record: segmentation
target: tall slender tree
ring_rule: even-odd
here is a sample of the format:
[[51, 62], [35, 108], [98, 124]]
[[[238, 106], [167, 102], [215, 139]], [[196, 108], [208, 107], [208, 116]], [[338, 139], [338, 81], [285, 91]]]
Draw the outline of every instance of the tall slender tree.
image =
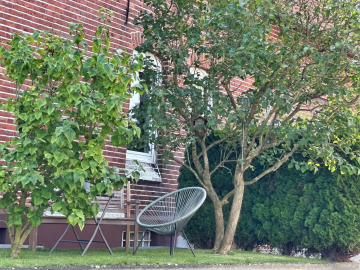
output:
[[[360, 33], [359, 14], [355, 8], [357, 1], [323, 0], [286, 0], [282, 1], [260, 0], [191, 1], [179, 0], [144, 0], [151, 10], [142, 12], [136, 23], [143, 28], [144, 43], [136, 50], [143, 52], [152, 52], [169, 65], [162, 75], [164, 83], [161, 87], [155, 84], [150, 90], [146, 108], [146, 115], [151, 115], [152, 120], [146, 122], [147, 129], [158, 132], [148, 133], [152, 142], [163, 155], [191, 170], [207, 192], [214, 205], [216, 219], [216, 235], [214, 251], [226, 255], [230, 250], [240, 213], [245, 187], [256, 182], [269, 173], [276, 170], [298, 150], [308, 157], [308, 162], [291, 161], [296, 169], [317, 171], [319, 166], [326, 166], [332, 171], [340, 169], [342, 173], [359, 174], [359, 155], [353, 148], [353, 143], [359, 140], [359, 127], [353, 124], [353, 111], [358, 112], [359, 88], [359, 67], [358, 62]], [[231, 178], [223, 180], [232, 182], [235, 188], [222, 197], [215, 192], [210, 178], [218, 168], [227, 166], [231, 161], [235, 163], [235, 171]], [[250, 179], [244, 179], [244, 172], [252, 169], [252, 163], [257, 156], [269, 165], [266, 170], [256, 172], [256, 176]], [[215, 167], [210, 167], [208, 154], [211, 148], [222, 143], [221, 159]], [[191, 142], [192, 162], [188, 161], [189, 154], [185, 152], [185, 161], [173, 154], [183, 148]], [[222, 207], [227, 204], [230, 197], [233, 197], [229, 219], [225, 223]], [[212, 133], [221, 138], [206, 146], [205, 139]], [[340, 152], [349, 154], [354, 163], [347, 162]], [[205, 77], [198, 74], [200, 68], [206, 71]], [[323, 158], [323, 163], [314, 162], [314, 158]], [[232, 153], [237, 154], [235, 159], [229, 159]], [[153, 74], [154, 70], [150, 68], [148, 72]], [[334, 133], [344, 135], [340, 138]]]

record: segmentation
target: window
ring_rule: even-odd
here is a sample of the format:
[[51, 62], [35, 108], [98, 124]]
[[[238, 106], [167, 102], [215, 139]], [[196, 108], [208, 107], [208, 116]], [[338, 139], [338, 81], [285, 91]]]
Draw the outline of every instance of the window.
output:
[[[147, 142], [141, 139], [135, 138], [131, 143], [127, 145], [127, 149], [126, 158], [128, 159], [151, 163], [156, 163], [156, 154], [152, 145]], [[145, 92], [142, 96], [138, 93], [134, 93], [129, 102], [129, 110], [133, 109], [137, 106], [142, 107], [148, 97], [148, 96]], [[144, 116], [143, 120], [139, 121], [136, 119], [131, 119], [136, 122], [138, 127], [141, 129], [141, 134], [148, 132], [144, 129], [144, 125], [147, 120]], [[134, 117], [133, 113], [130, 113], [130, 118]], [[142, 73], [140, 73], [138, 78], [142, 78]]]
[[5, 244], [6, 236], [6, 228], [0, 228], [0, 244]]
[[[202, 69], [196, 68], [191, 67], [190, 69], [190, 73], [195, 75], [195, 78], [201, 80], [208, 76], [208, 75], [206, 71]], [[208, 108], [209, 110], [213, 105], [213, 100], [210, 96]], [[203, 87], [197, 87], [200, 88], [202, 91], [202, 95], [204, 95], [204, 91]]]
[[[142, 166], [145, 171], [140, 171], [140, 179], [145, 180], [152, 181], [161, 182], [161, 178], [160, 173], [158, 167], [156, 163], [156, 152], [152, 144], [146, 141], [142, 138], [135, 138], [131, 143], [127, 145], [126, 158], [126, 167], [130, 172], [138, 166], [136, 163], [137, 162]], [[149, 97], [147, 94], [140, 95], [139, 93], [134, 93], [129, 102], [129, 110], [131, 110], [138, 106], [141, 108]], [[151, 54], [146, 54], [145, 57], [149, 57], [153, 62], [155, 71], [160, 72], [162, 71], [160, 62], [158, 58]], [[131, 119], [137, 122], [138, 127], [141, 129], [141, 133], [144, 134], [149, 131], [145, 130], [144, 125], [150, 120], [145, 118], [149, 116], [145, 116], [141, 117], [142, 121], [137, 121], [136, 119]], [[143, 72], [139, 71], [137, 80], [143, 79]], [[129, 117], [133, 118], [134, 114], [130, 112]], [[162, 82], [155, 82], [158, 83]]]
[[[140, 247], [150, 247], [151, 238], [151, 234], [149, 231], [145, 233], [146, 232], [142, 231], [142, 232], [138, 232], [138, 245], [140, 244], [141, 238], [142, 238], [144, 234], [146, 235], [145, 236], [142, 243]], [[132, 247], [134, 246], [134, 232], [130, 232], [129, 246]], [[126, 231], [123, 231], [122, 246], [123, 247], [125, 247], [126, 243]]]

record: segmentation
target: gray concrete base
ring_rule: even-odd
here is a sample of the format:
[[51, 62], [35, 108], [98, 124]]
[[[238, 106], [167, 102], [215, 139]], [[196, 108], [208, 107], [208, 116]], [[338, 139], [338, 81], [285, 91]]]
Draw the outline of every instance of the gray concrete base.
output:
[[[0, 248], [6, 248], [10, 249], [11, 248], [11, 244], [0, 244]], [[29, 246], [27, 245], [22, 245], [23, 250], [25, 248], [29, 248]], [[37, 248], [43, 248], [43, 246], [37, 246]]]

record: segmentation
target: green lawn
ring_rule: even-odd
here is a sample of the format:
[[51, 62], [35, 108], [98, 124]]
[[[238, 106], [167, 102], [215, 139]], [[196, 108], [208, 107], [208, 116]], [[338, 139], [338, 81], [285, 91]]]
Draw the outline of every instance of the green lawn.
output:
[[224, 263], [273, 263], [327, 263], [327, 260], [322, 260], [301, 258], [297, 258], [288, 256], [270, 255], [253, 252], [235, 251], [231, 251], [230, 255], [224, 256], [216, 255], [212, 254], [211, 250], [205, 250], [195, 249], [196, 258], [194, 258], [190, 250], [182, 249], [176, 249], [173, 260], [169, 254], [169, 249], [149, 249], [139, 250], [134, 257], [131, 252], [125, 252], [124, 249], [113, 249], [113, 257], [104, 249], [90, 250], [82, 257], [80, 249], [72, 250], [55, 250], [51, 255], [47, 249], [32, 252], [26, 248], [22, 250], [18, 259], [9, 259], [10, 249], [0, 249], [0, 267], [19, 267], [42, 266], [58, 266], [81, 265], [116, 265], [123, 264], [127, 265], [132, 264], [165, 264], [169, 263], [178, 264], [201, 264]]

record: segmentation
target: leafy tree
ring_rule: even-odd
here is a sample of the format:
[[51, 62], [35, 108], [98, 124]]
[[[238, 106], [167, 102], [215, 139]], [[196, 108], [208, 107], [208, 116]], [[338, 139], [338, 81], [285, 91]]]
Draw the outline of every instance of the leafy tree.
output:
[[[158, 130], [149, 134], [151, 140], [162, 155], [187, 167], [206, 190], [214, 206], [216, 225], [215, 252], [226, 255], [231, 247], [240, 214], [245, 186], [253, 184], [288, 161], [295, 151], [301, 151], [310, 159], [306, 162], [292, 159], [292, 163], [298, 170], [318, 170], [317, 162], [312, 161], [319, 156], [332, 171], [339, 169], [342, 173], [359, 174], [358, 154], [353, 149], [353, 145], [358, 139], [359, 127], [351, 124], [359, 108], [356, 104], [359, 98], [359, 67], [358, 63], [360, 32], [358, 12], [354, 8], [358, 1], [322, 0], [247, 1], [229, 0], [224, 1], [144, 0], [151, 10], [142, 12], [136, 22], [142, 26], [145, 40], [137, 50], [141, 52], [151, 52], [159, 56], [169, 67], [161, 75], [163, 83], [162, 87], [154, 85], [150, 90], [146, 115], [151, 115], [152, 120], [147, 122], [147, 130]], [[214, 188], [211, 179], [216, 170], [233, 162], [236, 166], [231, 179], [223, 179], [233, 182], [234, 188], [225, 195], [218, 194]], [[221, 142], [225, 144], [218, 163], [212, 170], [209, 164], [209, 150]], [[253, 162], [257, 157], [268, 165], [266, 170], [256, 172], [256, 176], [244, 179], [244, 173], [253, 167]], [[192, 162], [185, 162], [172, 154], [192, 142]], [[223, 207], [233, 197], [228, 221], [224, 222]], [[221, 138], [206, 147], [205, 141], [209, 134], [217, 134]], [[339, 152], [347, 153], [355, 162], [349, 163]], [[201, 67], [208, 74], [202, 77], [196, 72]], [[249, 102], [249, 109], [246, 105], [244, 96]], [[186, 151], [185, 160], [191, 156]], [[236, 159], [228, 159], [235, 153]], [[343, 134], [340, 139], [334, 134]]]
[[[41, 225], [43, 210], [51, 206], [51, 212], [58, 211], [68, 217], [69, 224], [77, 225], [83, 230], [85, 218], [98, 214], [99, 206], [92, 203], [98, 193], [112, 194], [113, 189], [121, 189], [128, 179], [117, 168], [108, 166], [108, 162], [102, 156], [102, 149], [107, 139], [115, 146], [122, 146], [130, 142], [134, 135], [139, 135], [139, 130], [133, 122], [129, 122], [126, 114], [123, 110], [123, 104], [135, 90], [142, 93], [144, 89], [140, 84], [130, 86], [132, 78], [143, 65], [142, 56], [136, 56], [132, 61], [129, 55], [119, 50], [110, 51], [110, 18], [112, 13], [101, 9], [100, 23], [92, 40], [92, 53], [88, 49], [82, 24], [70, 23], [69, 39], [48, 31], [36, 31], [30, 36], [23, 34], [15, 34], [10, 42], [0, 48], [0, 64], [5, 67], [6, 74], [16, 85], [15, 96], [1, 103], [1, 108], [15, 116], [16, 128], [20, 135], [0, 145], [0, 155], [3, 162], [0, 168], [0, 191], [3, 195], [0, 206], [6, 213], [6, 221], [12, 246], [11, 257], [18, 257], [22, 245], [33, 227]], [[88, 194], [83, 187], [84, 181], [89, 181], [92, 185]], [[138, 179], [138, 173], [134, 173], [134, 177]]]
[[[237, 227], [234, 242], [241, 247], [253, 249], [256, 245], [269, 244], [282, 250], [283, 254], [290, 255], [295, 251], [305, 248], [310, 252], [321, 253], [322, 257], [334, 260], [346, 260], [350, 253], [358, 250], [360, 246], [359, 240], [360, 232], [358, 227], [360, 216], [359, 197], [355, 195], [360, 192], [359, 175], [343, 175], [337, 171], [333, 173], [323, 166], [317, 173], [307, 171], [303, 173], [298, 170], [292, 170], [290, 161], [281, 166], [278, 170], [265, 176], [263, 180], [247, 187], [244, 196], [242, 211], [242, 218]], [[210, 247], [215, 236], [215, 219], [212, 202], [208, 199], [189, 222], [187, 226], [187, 235], [191, 241], [203, 247]], [[233, 188], [231, 182], [222, 180], [234, 173], [234, 166], [229, 166], [229, 171], [223, 168], [215, 172], [212, 176], [212, 181], [217, 192], [226, 192]], [[199, 184], [195, 176], [184, 166], [180, 169], [179, 187], [195, 186]], [[216, 166], [218, 160], [221, 144], [211, 150], [210, 166]], [[230, 204], [223, 207], [225, 218], [230, 210]], [[255, 172], [263, 168], [261, 164], [255, 162]], [[297, 154], [296, 159], [307, 161], [307, 159]], [[208, 146], [211, 142], [211, 136], [207, 141]]]

